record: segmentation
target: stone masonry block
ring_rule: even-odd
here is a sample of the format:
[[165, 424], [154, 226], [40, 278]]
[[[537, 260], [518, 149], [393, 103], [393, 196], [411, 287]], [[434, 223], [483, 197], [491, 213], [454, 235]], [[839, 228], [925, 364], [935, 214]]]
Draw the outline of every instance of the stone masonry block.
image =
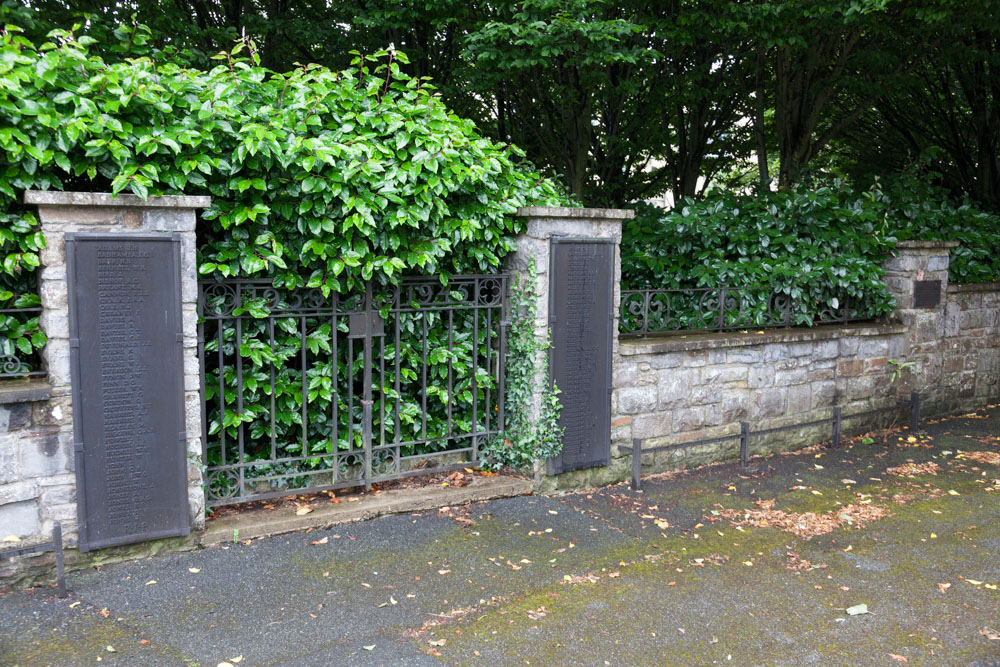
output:
[[804, 383], [808, 380], [808, 368], [796, 368], [789, 370], [780, 370], [775, 372], [774, 384], [777, 386], [783, 386], [796, 385]]
[[72, 436], [70, 432], [60, 433], [57, 429], [50, 428], [41, 430], [21, 440], [19, 454], [22, 476], [26, 479], [70, 472], [74, 469]]
[[632, 437], [644, 439], [662, 437], [670, 434], [672, 425], [672, 413], [668, 411], [662, 411], [656, 413], [637, 416], [634, 420], [632, 426]]
[[730, 423], [746, 419], [749, 413], [749, 402], [747, 396], [742, 394], [724, 396], [722, 402], [722, 419], [723, 423]]
[[40, 495], [39, 485], [34, 480], [28, 481], [20, 481], [10, 484], [0, 485], [0, 505], [5, 505], [35, 499]]
[[789, 346], [785, 344], [771, 344], [766, 347], [764, 353], [764, 361], [774, 361], [789, 358], [790, 354]]
[[704, 426], [706, 422], [706, 415], [707, 409], [704, 407], [695, 407], [677, 410], [673, 416], [674, 432], [685, 432], [698, 430]]
[[793, 414], [811, 411], [811, 401], [812, 389], [810, 384], [801, 384], [795, 386], [789, 387], [787, 393], [787, 405], [786, 414]]
[[691, 378], [689, 373], [682, 371], [667, 370], [661, 371], [656, 396], [656, 404], [659, 409], [682, 406], [687, 402], [691, 389]]
[[0, 485], [12, 482], [20, 478], [20, 470], [18, 462], [18, 448], [16, 440], [11, 437], [0, 438]]
[[653, 411], [657, 405], [657, 389], [654, 387], [623, 387], [614, 391], [617, 401], [618, 413], [628, 415], [633, 415]]
[[781, 416], [785, 411], [785, 403], [786, 393], [784, 389], [767, 389], [754, 393], [751, 405], [751, 410], [750, 415], [753, 420], [764, 418], [775, 417]]
[[732, 364], [740, 363], [741, 364], [752, 364], [760, 362], [762, 358], [761, 350], [757, 347], [746, 347], [742, 348], [732, 349], [726, 351], [726, 362]]
[[23, 539], [36, 535], [39, 530], [39, 516], [37, 504], [33, 499], [0, 506], [0, 532], [3, 537], [13, 535]]
[[832, 407], [836, 402], [837, 393], [836, 388], [836, 381], [827, 381], [815, 382], [810, 385], [811, 393], [811, 407], [813, 410], [826, 407]]
[[744, 382], [748, 379], [749, 368], [745, 365], [738, 365], [734, 366], [709, 366], [702, 369], [700, 375], [700, 382], [703, 384], [717, 384], [735, 382]]
[[775, 371], [773, 367], [757, 365], [750, 368], [748, 376], [748, 387], [752, 389], [758, 389], [764, 387], [773, 386], [775, 381]]

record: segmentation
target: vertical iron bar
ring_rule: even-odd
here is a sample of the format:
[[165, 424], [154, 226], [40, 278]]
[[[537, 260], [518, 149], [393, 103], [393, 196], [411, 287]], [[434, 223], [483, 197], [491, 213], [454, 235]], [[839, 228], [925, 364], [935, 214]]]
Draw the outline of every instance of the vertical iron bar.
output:
[[63, 544], [61, 523], [57, 521], [53, 525], [53, 541], [55, 549], [57, 576], [58, 597], [63, 598], [67, 597], [65, 574]]
[[920, 400], [918, 392], [915, 391], [911, 393], [910, 429], [911, 434], [917, 432], [919, 425], [919, 416]]
[[719, 305], [718, 328], [719, 332], [725, 330], [725, 306], [727, 291], [725, 287], [719, 288]]
[[740, 460], [740, 465], [745, 468], [749, 465], [749, 450], [750, 428], [749, 422], [741, 421], [740, 424], [741, 429], [740, 438], [740, 452], [739, 456]]
[[385, 445], [385, 393], [385, 366], [384, 362], [385, 354], [385, 335], [379, 337], [380, 343], [379, 368], [379, 398], [380, 410], [379, 415], [380, 419], [379, 424], [379, 441], [380, 445]]
[[307, 429], [308, 419], [307, 415], [308, 403], [307, 354], [307, 337], [306, 316], [304, 313], [301, 317], [301, 362], [302, 384], [302, 405], [301, 410], [302, 432], [302, 445], [301, 456], [307, 456], [308, 450], [308, 434]]
[[422, 311], [422, 372], [421, 399], [422, 403], [421, 426], [421, 439], [426, 441], [427, 435], [427, 394], [428, 384], [427, 380], [428, 372], [428, 334], [427, 311]]
[[[492, 379], [492, 308], [486, 308], [486, 315], [487, 319], [485, 332], [486, 338], [486, 368]], [[485, 387], [485, 401], [484, 405], [485, 421], [485, 430], [487, 434], [490, 432], [491, 414], [492, 410], [491, 391], [490, 382]]]
[[837, 449], [840, 445], [841, 438], [842, 418], [841, 407], [837, 406], [833, 408], [833, 424], [832, 447]]
[[208, 431], [207, 404], [206, 396], [207, 390], [206, 382], [205, 335], [204, 304], [204, 297], [203, 286], [199, 284], [198, 299], [198, 314], [197, 337], [200, 383], [200, 397], [202, 448], [202, 465], [207, 465]]
[[372, 484], [373, 469], [372, 452], [372, 325], [372, 297], [371, 282], [366, 284], [365, 301], [365, 312], [368, 324], [366, 328], [363, 344], [363, 391], [362, 406], [363, 414], [362, 433], [365, 461], [365, 489], [370, 491]]
[[401, 440], [400, 419], [399, 413], [402, 399], [400, 385], [401, 354], [400, 343], [400, 334], [401, 320], [403, 316], [401, 305], [402, 292], [398, 286], [396, 289], [396, 315], [394, 324], [395, 366], [395, 380], [394, 384], [395, 398], [394, 412], [395, 430], [395, 435], [394, 442], [398, 444]]
[[348, 417], [347, 428], [348, 450], [354, 450], [355, 448], [353, 425], [353, 416], [354, 396], [353, 387], [354, 361], [353, 357], [354, 353], [354, 339], [348, 335], [348, 355], [346, 373], [347, 377], [348, 399]]
[[[270, 370], [271, 398], [270, 423], [271, 459], [277, 458], [276, 449], [276, 378], [274, 362], [269, 362]], [[275, 331], [273, 315], [269, 315], [268, 319], [269, 329], [269, 342], [272, 352], [275, 347]]]
[[636, 491], [641, 490], [641, 439], [637, 438], [633, 438], [632, 443], [632, 467], [631, 490]]
[[479, 310], [475, 306], [473, 309], [474, 323], [473, 338], [472, 361], [472, 387], [473, 407], [472, 434], [472, 461], [479, 461], [479, 450], [478, 433], [479, 429], [478, 420], [478, 383], [477, 379], [478, 367], [478, 342]]
[[225, 394], [224, 339], [223, 333], [225, 320], [219, 318], [217, 327], [218, 351], [218, 371], [219, 389], [218, 396], [220, 411], [220, 465], [226, 465], [227, 461], [226, 452], [225, 401], [226, 399]]
[[237, 427], [240, 495], [245, 496], [245, 431], [242, 419], [244, 407], [243, 402], [243, 375], [241, 345], [242, 341], [242, 319], [238, 317], [236, 321], [236, 338], [234, 348], [234, 352], [236, 356], [237, 404], [237, 411], [240, 421]]
[[447, 385], [448, 399], [446, 405], [446, 410], [447, 428], [446, 435], [450, 438], [453, 430], [452, 423], [453, 363], [452, 359], [453, 347], [454, 321], [453, 310], [448, 310], [448, 321], [447, 348], [448, 352], [447, 371]]
[[338, 326], [337, 309], [339, 305], [339, 300], [336, 293], [331, 293], [333, 300], [332, 306], [331, 355], [331, 410], [332, 432], [332, 483], [337, 484], [339, 465], [338, 458], [339, 446], [339, 396], [338, 373], [339, 369], [338, 354]]
[[505, 428], [505, 384], [506, 362], [506, 346], [507, 332], [510, 325], [509, 318], [508, 287], [506, 276], [504, 276], [502, 284], [502, 294], [499, 351], [499, 358], [498, 407], [498, 430], [502, 433]]

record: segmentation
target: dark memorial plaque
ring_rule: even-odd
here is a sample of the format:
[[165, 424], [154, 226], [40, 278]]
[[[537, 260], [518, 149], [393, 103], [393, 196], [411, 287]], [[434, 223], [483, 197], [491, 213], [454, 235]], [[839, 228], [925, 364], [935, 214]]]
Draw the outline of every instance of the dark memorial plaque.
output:
[[558, 389], [562, 407], [559, 423], [565, 429], [562, 453], [550, 461], [550, 473], [557, 473], [605, 465], [610, 461], [610, 410], [614, 245], [609, 239], [552, 239], [551, 251], [550, 290], [550, 324], [552, 332], [552, 346], [550, 352], [550, 373]]
[[179, 235], [138, 235], [66, 234], [70, 306], [70, 334], [80, 551], [188, 534], [185, 430], [179, 262]]
[[940, 305], [942, 280], [918, 280], [914, 281], [913, 300], [913, 308], [936, 308]]

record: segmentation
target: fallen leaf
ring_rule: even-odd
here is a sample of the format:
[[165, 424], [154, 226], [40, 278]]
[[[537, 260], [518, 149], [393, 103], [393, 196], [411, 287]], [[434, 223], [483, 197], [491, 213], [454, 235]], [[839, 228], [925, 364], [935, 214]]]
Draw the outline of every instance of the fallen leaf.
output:
[[[908, 663], [908, 659], [901, 655], [889, 653], [889, 657], [899, 662]], [[916, 440], [912, 437], [909, 439], [911, 442]]]
[[188, 568], [188, 571], [191, 573], [195, 574], [200, 573], [201, 569], [192, 567], [193, 568]]
[[960, 495], [957, 491], [953, 490], [949, 490], [948, 493], [950, 495], [954, 496], [958, 496]]
[[218, 663], [217, 667], [234, 667], [231, 663], [224, 661], [219, 663]]
[[366, 645], [368, 646], [363, 646], [363, 649], [367, 651], [373, 651], [376, 647], [376, 645]]
[[942, 593], [946, 591], [951, 587], [951, 583], [938, 583], [937, 586]]
[[558, 511], [552, 510], [548, 510], [548, 513], [552, 515], [557, 515], [558, 513]]
[[996, 641], [1000, 641], [1000, 632], [999, 632], [988, 627], [984, 627], [979, 633], [981, 635], [985, 637], [990, 640]]
[[442, 570], [438, 570], [438, 574], [443, 576], [451, 572], [451, 570], [449, 569], [440, 569]]
[[140, 639], [140, 644], [146, 645], [144, 644], [148, 644], [151, 642], [147, 639]]
[[111, 645], [107, 645], [106, 647], [106, 651], [112, 653], [116, 652], [116, 649]]
[[109, 617], [110, 611], [105, 608], [100, 610], [100, 615], [105, 618]]
[[311, 506], [301, 506], [296, 510], [295, 514], [298, 516], [302, 516], [309, 513], [313, 511]]
[[867, 614], [869, 613], [868, 609], [866, 604], [860, 604], [848, 608], [845, 610], [847, 614], [851, 616]]
[[329, 539], [328, 535], [319, 540], [311, 542], [311, 545], [320, 545], [327, 544], [329, 540]]
[[969, 579], [965, 579], [966, 583], [968, 583], [975, 586], [979, 586], [983, 584], [983, 582], [981, 581]]
[[244, 658], [242, 654], [239, 655], [235, 657], [228, 658], [229, 661], [235, 664], [242, 662]]
[[150, 580], [145, 583], [146, 586], [154, 585], [158, 582], [155, 580]]
[[437, 640], [431, 640], [429, 641], [429, 645], [436, 647], [440, 647], [445, 645], [446, 643], [446, 639], [439, 639]]
[[395, 606], [396, 605], [398, 604], [398, 601], [392, 596], [390, 596], [390, 604]]

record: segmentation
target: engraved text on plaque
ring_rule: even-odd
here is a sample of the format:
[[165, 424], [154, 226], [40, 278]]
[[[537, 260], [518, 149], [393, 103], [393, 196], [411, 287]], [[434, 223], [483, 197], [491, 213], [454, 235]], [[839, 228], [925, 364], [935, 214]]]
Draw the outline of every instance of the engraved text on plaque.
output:
[[67, 236], [71, 306], [71, 343], [81, 551], [188, 533], [186, 486], [178, 247], [171, 235], [110, 235], [76, 234]]

